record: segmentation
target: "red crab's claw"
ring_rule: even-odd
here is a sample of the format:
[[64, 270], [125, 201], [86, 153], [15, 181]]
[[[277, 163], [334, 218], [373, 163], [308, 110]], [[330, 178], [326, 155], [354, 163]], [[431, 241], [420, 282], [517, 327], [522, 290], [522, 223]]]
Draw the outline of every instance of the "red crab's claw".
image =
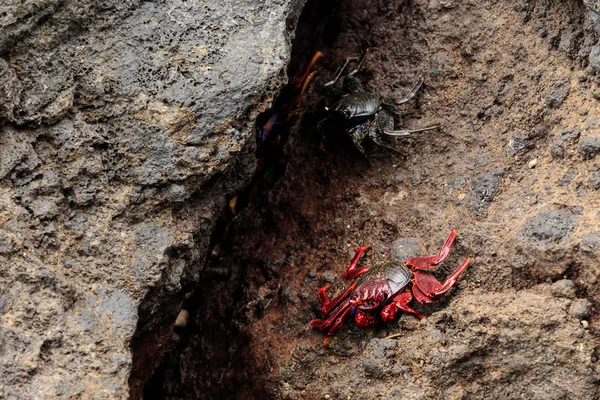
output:
[[387, 304], [382, 310], [380, 314], [383, 322], [386, 323], [392, 322], [398, 319], [399, 315], [397, 313], [397, 308], [392, 304]]
[[384, 307], [380, 313], [382, 320], [386, 323], [391, 322], [397, 320], [400, 316], [400, 312], [408, 313], [420, 319], [424, 318], [424, 315], [420, 313], [408, 306], [413, 297], [410, 291], [406, 290], [393, 298], [392, 302]]
[[421, 269], [434, 269], [438, 265], [442, 263], [448, 256], [450, 252], [453, 243], [456, 237], [457, 233], [454, 228], [450, 233], [445, 242], [442, 246], [438, 254], [436, 255], [420, 257], [409, 258], [406, 262], [413, 271]]
[[417, 301], [422, 304], [431, 304], [448, 292], [456, 283], [461, 274], [465, 271], [471, 260], [470, 258], [466, 258], [452, 274], [442, 284], [432, 275], [423, 271], [416, 271], [414, 274], [412, 291]]

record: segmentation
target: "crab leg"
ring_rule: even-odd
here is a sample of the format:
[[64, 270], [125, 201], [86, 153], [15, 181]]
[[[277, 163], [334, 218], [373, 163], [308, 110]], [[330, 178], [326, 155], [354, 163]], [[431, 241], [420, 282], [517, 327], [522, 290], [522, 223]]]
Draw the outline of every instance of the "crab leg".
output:
[[442, 285], [433, 275], [422, 271], [417, 271], [414, 273], [413, 284], [413, 293], [417, 301], [422, 304], [431, 304], [450, 290], [456, 283], [461, 274], [465, 271], [471, 260], [470, 258], [466, 258], [463, 262], [446, 280]]
[[331, 341], [336, 332], [340, 329], [345, 321], [350, 315], [352, 308], [350, 305], [348, 307], [343, 309], [343, 311], [340, 315], [335, 321], [330, 330], [323, 340], [323, 346], [327, 346]]
[[293, 100], [293, 101], [288, 104], [289, 107], [295, 109], [290, 110], [287, 115], [286, 122], [290, 120], [293, 115], [298, 113], [302, 111], [301, 109], [295, 108], [300, 102], [309, 84], [312, 79], [317, 73], [317, 71], [314, 71], [308, 75], [304, 81], [299, 93]]
[[310, 324], [315, 328], [323, 331], [329, 329], [328, 333], [325, 337], [323, 341], [325, 346], [330, 342], [335, 333], [340, 329], [344, 322], [349, 316], [353, 308], [349, 301], [350, 300], [346, 300], [337, 312], [325, 320], [312, 320]]
[[441, 125], [432, 125], [434, 126], [430, 126], [422, 128], [413, 129], [409, 129], [390, 131], [384, 131], [384, 134], [391, 136], [399, 137], [402, 136], [408, 136], [414, 133], [422, 132], [425, 131], [438, 129]]
[[301, 76], [294, 79], [294, 89], [298, 89], [303, 86], [302, 92], [304, 92], [307, 83], [312, 77], [316, 71], [312, 73], [310, 71], [313, 66], [319, 58], [323, 56], [323, 52], [317, 51], [313, 56], [307, 67], [304, 72]]
[[370, 268], [367, 266], [359, 268], [356, 268], [358, 263], [364, 252], [371, 247], [367, 245], [361, 247], [357, 250], [344, 274], [344, 278], [347, 282], [354, 279], [368, 270]]
[[338, 306], [344, 299], [350, 295], [356, 286], [356, 282], [353, 282], [348, 288], [344, 290], [344, 292], [339, 295], [332, 300], [330, 300], [326, 293], [327, 288], [328, 289], [329, 285], [325, 286], [318, 291], [318, 297], [320, 302], [322, 306], [321, 311], [325, 315]]
[[397, 153], [403, 156], [405, 156], [407, 155], [403, 152], [397, 149], [392, 146], [385, 143], [378, 139], [376, 135], [374, 135], [370, 138], [378, 145], [384, 147]]
[[324, 84], [325, 87], [331, 86], [335, 85], [340, 78], [343, 72], [351, 61], [355, 61], [359, 59], [358, 58], [353, 56], [351, 57], [347, 57], [345, 61], [338, 69], [333, 80]]
[[432, 269], [434, 268], [446, 259], [450, 252], [451, 247], [456, 237], [456, 231], [454, 228], [450, 233], [444, 244], [442, 246], [438, 255], [430, 256], [409, 258], [406, 262], [410, 267], [417, 269]]
[[358, 62], [358, 63], [354, 70], [349, 73], [348, 76], [352, 76], [359, 72], [366, 58], [366, 57], [369, 50], [368, 47], [363, 54]]
[[399, 105], [403, 104], [411, 100], [416, 94], [421, 87], [424, 82], [424, 80], [423, 76], [419, 76], [419, 80], [407, 95], [403, 98], [394, 102]]

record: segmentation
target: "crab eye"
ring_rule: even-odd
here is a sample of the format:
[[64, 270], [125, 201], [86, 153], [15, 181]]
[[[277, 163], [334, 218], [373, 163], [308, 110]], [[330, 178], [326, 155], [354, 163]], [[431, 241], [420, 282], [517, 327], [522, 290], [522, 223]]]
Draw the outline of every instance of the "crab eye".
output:
[[382, 301], [386, 300], [387, 296], [387, 294], [385, 293], [380, 293], [379, 296], [378, 295], [380, 301]]

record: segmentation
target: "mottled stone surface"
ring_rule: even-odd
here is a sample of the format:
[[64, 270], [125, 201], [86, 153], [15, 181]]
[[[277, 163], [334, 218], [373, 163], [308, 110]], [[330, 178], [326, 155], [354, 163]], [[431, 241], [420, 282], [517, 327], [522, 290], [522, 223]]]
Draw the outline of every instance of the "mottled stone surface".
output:
[[102, 1], [6, 0], [0, 7], [0, 377], [0, 398], [125, 398], [130, 392], [134, 399], [161, 356], [160, 345], [169, 334], [185, 291], [197, 282], [213, 226], [227, 199], [247, 183], [254, 172], [254, 119], [284, 82], [290, 50], [290, 36], [303, 2], [289, 0], [184, 2]]
[[[560, 399], [564, 398], [595, 399], [598, 392], [596, 387], [597, 371], [592, 356], [594, 351], [591, 337], [580, 325], [569, 304], [570, 300], [552, 298], [549, 287], [545, 285], [526, 291], [495, 293], [472, 293], [451, 302], [452, 310], [442, 310], [419, 322], [413, 324], [411, 329], [399, 329], [393, 338], [373, 338], [356, 346], [359, 355], [343, 353], [349, 339], [342, 340], [336, 337], [327, 349], [315, 341], [305, 340], [298, 343], [287, 366], [283, 370], [280, 386], [284, 398], [339, 398], [466, 399], [488, 399], [515, 398], [515, 392], [530, 398]], [[572, 383], [568, 385], [563, 384], [566, 378]]]

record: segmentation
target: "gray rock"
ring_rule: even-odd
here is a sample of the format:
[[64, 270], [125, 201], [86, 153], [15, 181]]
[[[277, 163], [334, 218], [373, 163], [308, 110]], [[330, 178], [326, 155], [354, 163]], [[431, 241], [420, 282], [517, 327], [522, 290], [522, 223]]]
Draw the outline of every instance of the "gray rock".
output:
[[489, 205], [500, 190], [500, 180], [496, 174], [487, 172], [480, 174], [472, 178], [469, 183], [469, 188], [475, 197], [475, 202], [474, 206], [475, 210], [478, 210]]
[[568, 147], [576, 143], [580, 136], [580, 130], [575, 127], [570, 127], [560, 132], [560, 133], [553, 142], [551, 149], [551, 153], [554, 158], [564, 158], [566, 154], [565, 153]]
[[577, 246], [572, 237], [572, 233], [579, 223], [573, 210], [562, 210], [553, 209], [542, 212], [527, 222], [514, 238], [515, 245], [524, 256], [523, 261], [516, 265], [525, 269], [526, 273], [532, 275], [537, 279], [557, 279], [563, 275], [568, 265], [564, 258]]
[[558, 46], [559, 50], [563, 52], [568, 55], [572, 54], [574, 49], [575, 44], [573, 32], [571, 28], [567, 27], [561, 34], [560, 41]]
[[596, 73], [600, 72], [600, 46], [597, 45], [592, 47], [591, 51], [588, 58], [590, 67], [591, 67], [594, 72]]
[[528, 240], [543, 248], [554, 245], [554, 243], [563, 239], [572, 232], [572, 231], [578, 224], [577, 220], [569, 211], [550, 210], [541, 213], [532, 220], [526, 223], [522, 231], [522, 236]]
[[[592, 25], [597, 32], [600, 33], [600, 5], [598, 0], [582, 0], [588, 11], [587, 15]], [[600, 50], [599, 48], [598, 53], [595, 57], [596, 59], [600, 54]], [[592, 57], [590, 53], [590, 62]]]
[[599, 190], [600, 188], [600, 170], [598, 171], [596, 171], [592, 172], [592, 175], [589, 181], [589, 184], [591, 188], [595, 190]]
[[590, 159], [597, 155], [600, 151], [600, 139], [596, 137], [586, 136], [581, 139], [578, 150], [581, 155], [585, 159]]
[[[415, 331], [402, 331], [402, 337], [393, 341], [389, 339], [371, 339], [359, 357], [338, 359], [334, 364], [326, 361], [332, 358], [330, 351], [299, 367], [292, 360], [287, 368], [296, 367], [298, 373], [282, 378], [293, 387], [295, 378], [302, 373], [311, 374], [312, 378], [299, 392], [291, 392], [289, 398], [319, 398], [333, 386], [357, 388], [354, 392], [347, 391], [333, 398], [388, 398], [392, 399], [459, 398], [503, 399], [514, 398], [515, 387], [526, 397], [535, 398], [540, 392], [542, 398], [560, 399], [573, 398], [591, 400], [597, 397], [595, 361], [593, 357], [594, 339], [567, 315], [564, 309], [564, 300], [553, 298], [550, 294], [527, 290], [508, 292], [464, 293], [451, 301], [452, 321], [445, 324], [443, 328], [430, 326], [425, 319]], [[497, 374], [476, 373], [465, 380], [465, 369], [478, 368], [482, 365], [493, 365]], [[510, 384], [498, 384], [498, 377], [511, 380]], [[564, 376], [569, 376], [569, 384], [565, 385]]]
[[558, 186], [568, 186], [575, 178], [578, 174], [578, 170], [575, 168], [570, 168], [561, 178], [558, 182]]
[[372, 339], [366, 347], [363, 356], [362, 362], [365, 375], [369, 377], [379, 378], [386, 376], [393, 375], [393, 371], [389, 371], [390, 359], [394, 357], [396, 353], [397, 343], [391, 339]]
[[553, 283], [551, 289], [553, 297], [560, 298], [574, 299], [576, 296], [576, 290], [575, 285], [572, 280], [564, 279], [559, 280]]
[[[184, 294], [200, 280], [198, 265], [203, 265], [212, 229], [226, 201], [248, 183], [255, 170], [254, 120], [286, 81], [285, 71], [290, 57], [290, 38], [303, 2], [294, 0], [240, 0], [233, 6], [225, 0], [205, 2], [166, 2], [65, 0], [5, 0], [0, 8], [0, 191], [1, 203], [0, 265], [12, 266], [0, 274], [0, 293], [6, 306], [0, 322], [0, 398], [80, 398], [137, 398], [160, 358]], [[185, 202], [193, 193], [195, 202]]]
[[553, 85], [552, 90], [547, 95], [545, 100], [548, 107], [553, 108], [557, 108], [561, 105], [568, 95], [570, 91], [570, 84], [567, 80], [562, 82], [559, 82]]
[[600, 237], [596, 234], [591, 233], [584, 235], [578, 247], [583, 251], [589, 253], [596, 253], [600, 252]]
[[16, 236], [11, 232], [3, 230], [5, 229], [0, 229], [0, 254], [8, 254], [14, 252], [18, 249], [18, 245]]
[[6, 128], [0, 132], [0, 179], [2, 179], [15, 169], [19, 164], [25, 161], [30, 157], [34, 157], [34, 153], [28, 137], [24, 134], [16, 131], [10, 128]]
[[589, 317], [591, 314], [592, 307], [592, 303], [587, 299], [575, 299], [571, 304], [569, 311], [569, 315], [581, 319]]
[[518, 153], [525, 152], [530, 146], [529, 138], [525, 135], [517, 134], [512, 136], [506, 148], [506, 152], [508, 156], [512, 156]]
[[31, 207], [34, 217], [44, 219], [49, 219], [53, 218], [58, 215], [59, 211], [55, 199], [51, 198], [45, 198], [41, 197], [34, 200]]
[[394, 241], [391, 246], [390, 253], [390, 259], [402, 262], [409, 258], [419, 256], [424, 254], [424, 248], [416, 239], [412, 238], [402, 238]]

